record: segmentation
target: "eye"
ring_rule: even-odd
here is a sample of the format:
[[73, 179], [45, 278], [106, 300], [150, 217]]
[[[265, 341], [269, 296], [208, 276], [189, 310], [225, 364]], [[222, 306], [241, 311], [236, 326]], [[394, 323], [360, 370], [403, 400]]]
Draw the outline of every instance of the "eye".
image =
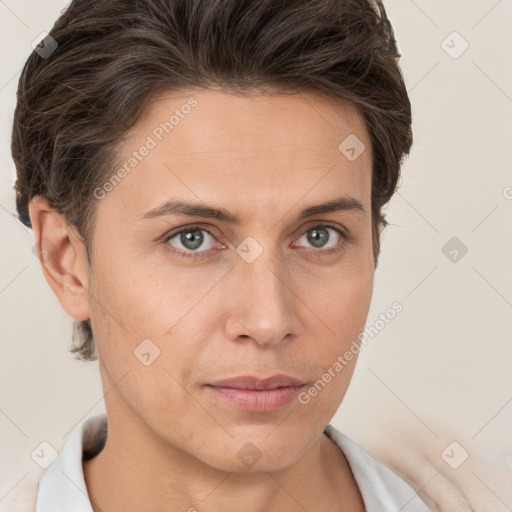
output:
[[[209, 231], [203, 228], [196, 226], [192, 226], [173, 234], [165, 239], [165, 241], [168, 246], [175, 247], [180, 250], [168, 249], [180, 256], [187, 257], [196, 257], [196, 253], [202, 253], [206, 252], [214, 246], [215, 239]], [[205, 244], [206, 239], [206, 248], [203, 247], [204, 250], [197, 250]], [[172, 245], [169, 241], [176, 239]], [[202, 254], [198, 254], [197, 256], [202, 256]]]
[[[346, 238], [344, 233], [338, 228], [328, 224], [321, 224], [313, 227], [307, 230], [298, 240], [299, 242], [303, 239], [303, 242], [311, 244], [314, 249], [321, 249], [321, 251], [312, 251], [315, 252], [320, 252], [329, 253], [341, 249], [340, 245], [344, 240]], [[335, 233], [334, 237], [329, 233]], [[332, 242], [329, 246], [328, 244], [332, 239]]]
[[[165, 247], [174, 254], [180, 257], [187, 258], [198, 258], [207, 257], [207, 253], [215, 247], [216, 239], [208, 230], [199, 226], [189, 226], [164, 238]], [[327, 255], [341, 250], [345, 248], [345, 242], [349, 237], [339, 228], [329, 224], [320, 224], [309, 229], [291, 244], [296, 248], [298, 242], [311, 244], [312, 248], [311, 253], [321, 255]], [[335, 233], [339, 237], [333, 237], [331, 233]]]

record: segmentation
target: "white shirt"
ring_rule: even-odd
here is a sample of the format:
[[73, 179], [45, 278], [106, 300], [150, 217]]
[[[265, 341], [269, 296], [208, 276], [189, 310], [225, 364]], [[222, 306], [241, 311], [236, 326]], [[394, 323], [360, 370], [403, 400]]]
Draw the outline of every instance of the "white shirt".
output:
[[[93, 512], [85, 483], [82, 464], [82, 456], [91, 457], [102, 449], [106, 437], [107, 415], [102, 413], [83, 420], [74, 430], [60, 455], [46, 471], [40, 480], [37, 498], [36, 512]], [[390, 469], [375, 459], [347, 436], [329, 424], [325, 430], [326, 435], [338, 445], [346, 457], [359, 488], [365, 504], [367, 512], [432, 512], [409, 485]]]

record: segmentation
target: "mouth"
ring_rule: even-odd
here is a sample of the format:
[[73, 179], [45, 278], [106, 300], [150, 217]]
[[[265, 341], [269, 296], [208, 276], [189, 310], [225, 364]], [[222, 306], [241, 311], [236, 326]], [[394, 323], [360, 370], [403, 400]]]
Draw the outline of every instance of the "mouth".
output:
[[240, 376], [207, 384], [204, 387], [212, 396], [240, 409], [245, 411], [260, 412], [271, 412], [282, 408], [294, 400], [306, 386], [305, 382], [290, 376], [279, 374], [264, 379], [254, 376]]

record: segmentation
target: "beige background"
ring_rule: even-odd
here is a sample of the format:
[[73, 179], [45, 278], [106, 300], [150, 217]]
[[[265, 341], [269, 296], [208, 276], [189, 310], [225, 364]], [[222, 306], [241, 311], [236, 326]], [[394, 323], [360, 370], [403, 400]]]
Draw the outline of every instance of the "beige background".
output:
[[[512, 347], [510, 331], [512, 314], [512, 62], [512, 0], [480, 0], [475, 2], [432, 0], [395, 0], [385, 2], [403, 56], [401, 62], [413, 107], [415, 144], [403, 171], [402, 186], [390, 204], [388, 218], [391, 224], [385, 233], [368, 325], [372, 325], [397, 299], [405, 307], [363, 350], [349, 391], [332, 424], [403, 475], [425, 496], [440, 496], [437, 506], [442, 510], [472, 510], [457, 503], [447, 489], [458, 487], [475, 509], [483, 512], [512, 510]], [[33, 251], [33, 233], [15, 219], [13, 183], [15, 172], [10, 153], [10, 138], [17, 82], [32, 40], [50, 27], [67, 3], [54, 0], [1, 0], [0, 5], [1, 34], [0, 115], [0, 229], [1, 241], [0, 294], [1, 335], [0, 456], [1, 461], [0, 508], [5, 509], [10, 497], [42, 472], [29, 455], [44, 440], [60, 451], [73, 428], [82, 418], [105, 411], [97, 364], [77, 362], [69, 355], [71, 319], [64, 313], [43, 276]], [[441, 249], [455, 236], [469, 249], [459, 261], [451, 262]], [[466, 450], [470, 457], [457, 469], [450, 468], [441, 453], [453, 440], [460, 444], [449, 454], [457, 459]], [[463, 42], [456, 30], [470, 47], [457, 58], [450, 57], [461, 49]]]

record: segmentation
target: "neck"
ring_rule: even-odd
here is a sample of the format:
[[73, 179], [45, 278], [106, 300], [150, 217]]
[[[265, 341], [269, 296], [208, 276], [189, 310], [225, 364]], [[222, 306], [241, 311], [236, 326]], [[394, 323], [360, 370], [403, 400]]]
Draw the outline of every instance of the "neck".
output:
[[170, 510], [221, 512], [240, 510], [247, 512], [266, 512], [270, 511], [289, 512], [300, 510], [364, 511], [364, 503], [347, 461], [339, 447], [324, 434], [318, 437], [302, 457], [293, 465], [282, 471], [241, 473], [220, 471], [174, 446], [170, 446], [158, 437], [149, 433], [147, 427], [141, 422], [136, 420], [119, 425], [109, 417], [108, 436], [103, 450], [93, 458], [83, 462], [84, 476], [94, 512], [108, 511], [112, 512], [148, 510], [162, 512]]

